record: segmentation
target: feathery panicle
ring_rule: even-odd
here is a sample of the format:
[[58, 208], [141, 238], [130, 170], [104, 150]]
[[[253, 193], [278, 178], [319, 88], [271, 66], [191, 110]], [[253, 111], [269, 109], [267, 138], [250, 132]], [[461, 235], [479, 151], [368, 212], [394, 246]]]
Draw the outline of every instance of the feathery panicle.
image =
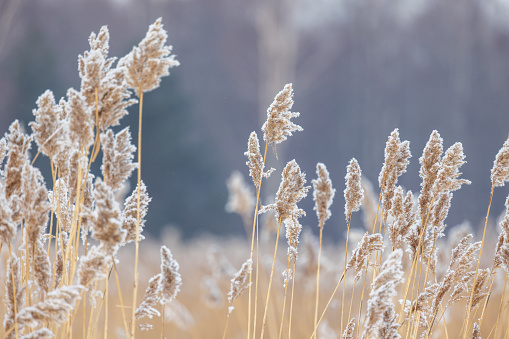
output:
[[501, 232], [499, 235], [497, 243], [495, 253], [494, 264], [494, 269], [501, 267], [504, 271], [509, 272], [509, 211], [509, 196], [507, 196], [505, 204], [506, 208], [506, 212], [504, 217], [500, 223]]
[[[93, 210], [95, 202], [94, 199], [94, 174], [88, 173], [86, 182], [84, 185], [83, 197], [82, 210], [85, 211], [89, 211]], [[88, 216], [81, 214], [81, 220], [82, 238], [84, 244], [89, 231], [93, 225], [93, 221]]]
[[174, 299], [180, 290], [182, 283], [181, 276], [179, 272], [179, 265], [177, 261], [173, 259], [172, 253], [166, 246], [162, 246], [161, 249], [161, 281], [160, 279], [162, 297], [161, 298], [161, 303], [163, 304]]
[[394, 193], [394, 189], [399, 176], [406, 172], [406, 168], [409, 163], [409, 159], [411, 155], [408, 141], [400, 142], [398, 129], [395, 129], [389, 137], [384, 151], [385, 155], [384, 164], [378, 178], [380, 187], [382, 192], [384, 215], [384, 221], [386, 220], [388, 213], [391, 208], [391, 201]]
[[448, 303], [449, 305], [458, 300], [459, 294], [467, 290], [469, 288], [462, 289], [462, 282], [466, 282], [463, 277], [467, 277], [467, 281], [474, 276], [468, 270], [475, 261], [477, 252], [481, 246], [481, 242], [471, 243], [469, 241], [473, 236], [468, 233], [452, 251], [449, 267], [444, 277], [441, 282], [437, 284], [437, 289], [433, 292], [432, 305], [432, 310], [433, 314], [437, 314], [441, 303], [447, 292], [454, 288], [451, 298]]
[[11, 242], [15, 235], [17, 229], [17, 225], [13, 219], [13, 212], [11, 209], [5, 196], [5, 187], [2, 185], [0, 185], [0, 241], [7, 244]]
[[91, 286], [91, 283], [96, 280], [101, 280], [106, 278], [106, 273], [107, 269], [111, 267], [113, 263], [111, 256], [106, 254], [100, 247], [94, 246], [89, 249], [89, 250], [86, 256], [80, 258], [79, 275], [79, 281], [80, 285], [87, 287]]
[[393, 222], [388, 225], [388, 233], [394, 248], [402, 248], [405, 240], [409, 232], [416, 222], [416, 216], [413, 207], [414, 206], [413, 195], [411, 191], [407, 192], [406, 196], [404, 196], [402, 187], [398, 186], [394, 191], [393, 199], [392, 200], [390, 214], [394, 218]]
[[264, 165], [263, 158], [260, 152], [259, 141], [256, 132], [252, 131], [250, 135], [248, 142], [248, 150], [244, 154], [250, 159], [246, 163], [250, 170], [250, 175], [256, 188], [259, 188], [260, 183], [262, 177], [268, 178], [275, 169], [273, 168], [266, 172], [264, 172]]
[[[364, 338], [369, 337], [374, 330], [390, 331], [389, 335], [382, 338], [400, 338], [398, 331], [399, 326], [396, 322], [396, 318], [394, 314], [394, 305], [392, 299], [397, 295], [396, 286], [404, 280], [402, 265], [402, 258], [403, 252], [400, 248], [391, 253], [382, 266], [379, 273], [373, 283], [367, 307], [367, 322], [362, 337]], [[388, 323], [382, 322], [382, 320], [388, 321]], [[382, 319], [387, 317], [388, 319]]]
[[29, 307], [23, 308], [19, 313], [17, 319], [19, 323], [34, 327], [42, 325], [45, 322], [49, 322], [58, 324], [62, 324], [66, 323], [68, 319], [67, 317], [75, 307], [77, 302], [80, 298], [80, 294], [84, 289], [84, 287], [80, 285], [73, 285], [71, 286], [64, 286], [58, 289], [52, 291], [47, 294], [45, 300]]
[[69, 135], [72, 142], [77, 144], [82, 148], [88, 148], [93, 144], [94, 140], [94, 124], [95, 126], [94, 110], [85, 103], [85, 99], [81, 93], [71, 88], [67, 92], [67, 101], [65, 104], [65, 109], [69, 117], [69, 129], [70, 133]]
[[294, 160], [288, 162], [283, 171], [281, 176], [282, 178], [279, 188], [276, 195], [276, 203], [264, 206], [260, 209], [259, 214], [264, 213], [270, 210], [274, 210], [276, 213], [276, 219], [280, 220], [281, 222], [290, 217], [297, 218], [306, 214], [303, 210], [297, 207], [297, 203], [306, 196], [310, 188], [309, 186], [304, 186], [306, 182], [305, 174], [301, 172], [300, 168], [296, 161]]
[[491, 181], [493, 186], [496, 187], [505, 186], [505, 181], [509, 180], [509, 136], [504, 143], [502, 147], [497, 154], [491, 171]]
[[162, 77], [170, 75], [169, 69], [181, 64], [175, 59], [175, 55], [171, 54], [172, 50], [172, 46], [165, 46], [167, 38], [167, 32], [163, 29], [162, 20], [160, 17], [150, 26], [144, 39], [140, 42], [138, 46], [133, 47], [132, 51], [119, 61], [119, 65], [127, 68], [126, 77], [126, 81], [130, 88], [134, 89], [139, 97], [142, 92], [150, 91], [159, 87], [160, 82]]
[[81, 79], [81, 92], [86, 99], [89, 106], [93, 106], [95, 99], [95, 89], [99, 89], [102, 80], [114, 61], [114, 58], [107, 59], [109, 48], [109, 31], [107, 26], [102, 26], [98, 35], [92, 32], [89, 38], [90, 51], [85, 51], [83, 56], [79, 55], [78, 59], [79, 63], [79, 75]]
[[452, 192], [460, 189], [463, 184], [471, 184], [469, 180], [457, 178], [463, 173], [459, 173], [459, 168], [467, 162], [464, 160], [465, 156], [463, 152], [463, 148], [461, 143], [458, 142], [447, 149], [441, 162], [433, 188], [433, 195], [437, 197], [439, 193], [448, 192]]
[[[121, 67], [111, 68], [116, 58], [107, 58], [109, 47], [109, 32], [106, 26], [102, 26], [97, 37], [94, 32], [89, 37], [90, 50], [84, 52], [83, 56], [79, 55], [79, 73], [81, 80], [81, 93], [87, 105], [93, 112], [97, 112], [100, 127], [105, 130], [110, 126], [114, 126], [119, 124], [120, 119], [128, 113], [126, 109], [137, 101], [130, 98], [130, 94], [125, 79], [125, 69]], [[97, 107], [95, 98], [96, 90], [98, 98]]]
[[288, 251], [289, 257], [291, 262], [295, 262], [297, 260], [298, 252], [297, 248], [299, 243], [299, 236], [301, 232], [302, 228], [297, 218], [286, 218], [285, 221], [286, 232], [286, 236], [288, 243]]
[[341, 338], [344, 339], [353, 339], [355, 327], [355, 320], [353, 317], [347, 325], [343, 333]]
[[47, 328], [42, 328], [35, 331], [25, 335], [21, 336], [20, 339], [48, 339], [53, 338], [56, 336]]
[[[159, 302], [163, 305], [175, 298], [180, 289], [182, 283], [178, 264], [173, 258], [170, 250], [166, 246], [161, 246], [161, 272], [151, 278], [140, 306], [136, 310], [135, 315], [136, 319], [140, 319], [144, 317], [152, 318], [154, 316], [160, 316], [160, 312], [155, 307]], [[148, 330], [152, 328], [150, 324], [141, 324], [140, 327], [145, 330]]]
[[443, 140], [435, 129], [431, 135], [423, 151], [422, 156], [418, 159], [421, 165], [420, 172], [420, 177], [422, 178], [421, 187], [421, 191], [419, 197], [419, 211], [421, 220], [424, 225], [430, 204], [433, 198], [433, 188], [441, 163], [441, 157], [443, 150]]
[[56, 216], [59, 220], [60, 226], [65, 232], [69, 232], [71, 227], [72, 218], [74, 213], [74, 205], [70, 204], [69, 203], [70, 198], [68, 194], [68, 189], [65, 180], [61, 179], [57, 179], [54, 185], [54, 191], [48, 191], [48, 199], [51, 203], [52, 209]]
[[[125, 243], [132, 242], [136, 240], [137, 207], [137, 197], [138, 187], [136, 187], [128, 198], [126, 198], [124, 205], [124, 209], [122, 213], [122, 227], [126, 232]], [[140, 203], [139, 240], [143, 240], [144, 236], [141, 234], [146, 222], [145, 218], [147, 214], [148, 210], [148, 206], [151, 200], [147, 192], [147, 188], [143, 181], [141, 181], [140, 192]]]
[[64, 145], [68, 142], [68, 135], [67, 122], [61, 119], [62, 108], [55, 103], [54, 95], [50, 90], [46, 90], [36, 101], [38, 108], [33, 110], [33, 113], [36, 119], [35, 122], [28, 123], [32, 128], [35, 141], [37, 144], [40, 151], [52, 159], [64, 149]]
[[161, 274], [157, 274], [150, 279], [144, 296], [139, 306], [136, 310], [135, 316], [137, 320], [147, 316], [150, 320], [154, 316], [160, 316], [160, 312], [155, 308], [161, 300], [160, 292], [161, 286], [160, 282], [162, 278]]
[[115, 200], [114, 195], [111, 188], [98, 178], [95, 183], [95, 189], [94, 193], [95, 201], [95, 209], [82, 212], [84, 216], [90, 218], [92, 225], [92, 235], [96, 240], [100, 241], [107, 253], [111, 254], [115, 253], [121, 243], [122, 244], [125, 238], [126, 232], [121, 226], [121, 213], [118, 204]]
[[278, 144], [286, 140], [287, 136], [291, 136], [294, 131], [303, 131], [302, 127], [290, 121], [291, 118], [297, 117], [301, 114], [299, 113], [289, 111], [293, 105], [293, 91], [292, 84], [287, 84], [282, 91], [277, 94], [273, 102], [267, 110], [267, 119], [261, 128], [264, 132], [264, 140], [268, 143]]
[[331, 179], [330, 181], [329, 173], [326, 167], [323, 163], [318, 163], [316, 167], [317, 179], [312, 180], [313, 187], [314, 189], [313, 194], [313, 198], [315, 202], [314, 210], [316, 210], [317, 216], [319, 220], [319, 225], [323, 226], [326, 220], [330, 218], [331, 214], [330, 209], [335, 193], [335, 189], [333, 189]]
[[[25, 286], [22, 285], [22, 280], [20, 272], [20, 265], [19, 260], [13, 252], [12, 257], [12, 265], [9, 259], [7, 266], [5, 284], [6, 282], [6, 290], [4, 302], [5, 310], [3, 326], [4, 324], [4, 330], [7, 331], [13, 327], [15, 323], [15, 304], [18, 311], [24, 306], [25, 296]], [[13, 330], [9, 336], [5, 337], [10, 339], [15, 338], [15, 334]], [[18, 329], [22, 331], [23, 327], [21, 324]], [[15, 284], [13, 286], [13, 279]], [[15, 296], [13, 295], [15, 290]]]
[[352, 212], [358, 211], [362, 203], [364, 196], [364, 189], [362, 188], [361, 177], [361, 170], [359, 165], [356, 159], [352, 158], [349, 163], [347, 167], [347, 174], [345, 178], [346, 183], [346, 187], [344, 191], [345, 201], [345, 214], [347, 221], [350, 217]]
[[34, 257], [33, 259], [35, 263], [33, 266], [34, 268], [34, 273], [37, 284], [43, 291], [48, 292], [51, 287], [51, 280], [52, 276], [51, 263], [43, 244], [39, 238], [34, 245]]
[[24, 164], [22, 172], [22, 186], [23, 212], [29, 243], [34, 247], [39, 238], [43, 236], [48, 222], [51, 205], [48, 199], [48, 193], [44, 183], [44, 180], [39, 170], [28, 163]]
[[370, 235], [367, 233], [365, 233], [361, 240], [353, 251], [352, 256], [346, 266], [345, 271], [347, 271], [352, 268], [354, 268], [356, 273], [355, 280], [356, 283], [361, 277], [362, 270], [367, 269], [369, 264], [368, 259], [371, 254], [382, 249], [383, 243], [383, 238], [381, 234], [377, 233]]
[[64, 267], [63, 252], [62, 248], [59, 247], [57, 254], [55, 265], [55, 279], [54, 286], [59, 286], [62, 280], [64, 271]]
[[237, 213], [242, 216], [243, 219], [246, 223], [251, 217], [252, 213], [255, 203], [255, 199], [251, 187], [247, 185], [242, 174], [238, 171], [234, 171], [230, 176], [226, 182], [229, 193], [229, 197], [226, 205], [225, 210], [230, 213]]
[[402, 338], [398, 331], [401, 325], [397, 321], [397, 316], [393, 307], [388, 310], [384, 311], [382, 317], [381, 322], [381, 326], [379, 326], [377, 332], [379, 338], [388, 339], [397, 339]]
[[251, 272], [252, 266], [252, 260], [248, 259], [243, 264], [241, 268], [235, 275], [231, 280], [231, 286], [230, 290], [228, 294], [228, 301], [231, 305], [240, 295], [248, 286], [247, 282], [249, 275], [250, 270]]
[[[9, 126], [9, 131], [5, 136], [7, 141], [8, 153], [8, 159], [5, 168], [5, 194], [7, 199], [11, 201], [11, 196], [20, 197], [21, 195], [21, 173], [24, 165], [28, 160], [28, 152], [30, 148], [31, 141], [31, 137], [25, 134], [23, 129], [17, 119]], [[16, 214], [19, 211], [13, 210]]]
[[105, 133], [101, 134], [101, 140], [103, 151], [103, 163], [101, 167], [105, 182], [114, 190], [119, 189], [127, 178], [128, 179], [132, 172], [137, 167], [137, 163], [133, 163], [134, 153], [136, 151], [136, 147], [131, 144], [131, 135], [128, 126], [115, 135], [112, 130], [109, 130]]
[[473, 287], [473, 293], [472, 297], [471, 308], [475, 308], [487, 295], [488, 297], [488, 293], [483, 292], [486, 286], [489, 282], [490, 273], [490, 269], [488, 268], [486, 269], [479, 269], [477, 278]]

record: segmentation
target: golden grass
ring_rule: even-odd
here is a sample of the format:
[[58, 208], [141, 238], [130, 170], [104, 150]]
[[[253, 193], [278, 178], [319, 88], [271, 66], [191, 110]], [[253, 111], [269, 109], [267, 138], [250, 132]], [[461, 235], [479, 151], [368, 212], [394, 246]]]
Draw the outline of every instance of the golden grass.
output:
[[[59, 105], [48, 90], [38, 100], [31, 134], [24, 131], [16, 121], [0, 142], [0, 286], [5, 286], [0, 316], [5, 320], [0, 336], [7, 338], [38, 337], [77, 338], [117, 337], [136, 338], [340, 338], [349, 323], [356, 327], [343, 337], [412, 338], [471, 338], [473, 329], [479, 327], [482, 337], [506, 338], [509, 330], [502, 321], [509, 315], [506, 292], [509, 263], [509, 215], [500, 223], [501, 231], [497, 243], [487, 236], [493, 190], [509, 179], [509, 141], [499, 151], [492, 172], [492, 188], [481, 242], [474, 243], [460, 226], [445, 237], [445, 220], [453, 192], [469, 181], [459, 178], [464, 156], [459, 142], [443, 153], [443, 141], [435, 130], [420, 159], [423, 187], [410, 207], [401, 205], [404, 190], [397, 186], [398, 177], [404, 173], [410, 157], [408, 142], [400, 142], [397, 128], [389, 137], [385, 151], [385, 163], [379, 178], [380, 190], [376, 211], [364, 206], [366, 216], [376, 215], [369, 225], [351, 225], [351, 214], [359, 209], [364, 193], [359, 165], [354, 158], [349, 164], [345, 191], [346, 242], [344, 246], [323, 241], [334, 192], [323, 163], [316, 167], [320, 180], [313, 180], [319, 231], [318, 240], [308, 231], [301, 242], [299, 217], [306, 213], [296, 205], [309, 194], [306, 179], [295, 159], [288, 162], [281, 175], [281, 183], [274, 204], [260, 205], [263, 181], [273, 170], [264, 170], [269, 143], [274, 147], [302, 128], [290, 120], [300, 115], [292, 111], [293, 87], [288, 83], [267, 110], [267, 121], [262, 127], [265, 150], [262, 158], [256, 133], [251, 134], [247, 153], [256, 196], [243, 201], [255, 201], [252, 227], [245, 238], [207, 238], [183, 242], [176, 232], [165, 234], [160, 242], [142, 238], [149, 199], [142, 184], [141, 156], [143, 93], [155, 89], [171, 67], [177, 66], [160, 19], [150, 26], [146, 38], [115, 66], [108, 55], [109, 32], [103, 27], [98, 35], [91, 34], [89, 51], [80, 56], [81, 92], [71, 90]], [[136, 166], [129, 131], [111, 132], [132, 104], [133, 91], [139, 100], [137, 187], [128, 199], [115, 197]], [[48, 189], [36, 165], [39, 154], [49, 157], [53, 181]], [[274, 230], [259, 221], [259, 213], [274, 212], [278, 227]], [[89, 171], [101, 151], [105, 154], [98, 178]], [[280, 251], [283, 227], [287, 229], [288, 251]], [[241, 280], [234, 278], [242, 264], [252, 267]], [[39, 150], [32, 160], [27, 151], [34, 140]], [[232, 211], [238, 206], [245, 225], [249, 215], [231, 200]], [[228, 298], [228, 293], [235, 288], [240, 297]], [[360, 228], [368, 230], [362, 239], [358, 236]], [[496, 248], [482, 257], [484, 248]], [[251, 189], [238, 189], [247, 195]], [[335, 294], [343, 284], [340, 297]]]

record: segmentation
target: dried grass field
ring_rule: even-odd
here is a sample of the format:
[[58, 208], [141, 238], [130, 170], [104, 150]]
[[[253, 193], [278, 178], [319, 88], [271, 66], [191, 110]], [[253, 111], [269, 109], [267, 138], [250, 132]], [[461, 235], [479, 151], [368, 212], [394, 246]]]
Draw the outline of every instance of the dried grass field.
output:
[[[265, 169], [267, 157], [276, 156], [278, 145], [304, 128], [298, 125], [299, 113], [291, 112], [294, 94], [292, 84], [283, 87], [267, 110], [267, 120], [260, 129], [246, 137], [247, 178], [235, 171], [228, 180], [229, 199], [225, 210], [239, 214], [247, 234], [245, 238], [212, 237], [183, 241], [176, 231], [168, 230], [157, 240], [144, 236], [145, 217], [150, 211], [150, 188], [143, 185], [142, 155], [143, 94], [157, 88], [170, 69], [179, 65], [170, 47], [160, 18], [149, 29], [144, 39], [125, 56], [119, 59], [108, 56], [110, 34], [106, 26], [89, 36], [90, 49], [79, 56], [80, 89], [70, 88], [58, 103], [49, 89], [35, 102], [34, 120], [25, 128], [15, 120], [0, 143], [0, 280], [4, 305], [0, 309], [3, 325], [0, 335], [6, 338], [270, 338], [509, 338], [507, 280], [509, 269], [509, 212], [498, 218], [497, 229], [488, 225], [499, 217], [490, 215], [491, 199], [477, 202], [486, 206], [487, 213], [481, 233], [476, 235], [468, 224], [445, 228], [454, 192], [470, 182], [460, 174], [465, 158], [461, 142], [446, 146], [438, 131], [433, 131], [419, 159], [421, 190], [413, 193], [398, 185], [398, 177], [404, 174], [412, 156], [409, 141], [402, 141], [396, 128], [388, 137], [377, 187], [365, 179], [356, 158], [348, 162], [345, 183], [331, 183], [326, 165], [318, 163], [311, 179], [301, 171], [297, 159], [289, 160], [284, 168]], [[323, 241], [332, 204], [344, 205], [346, 239], [343, 245]], [[509, 138], [495, 156], [491, 176], [491, 194], [509, 179]], [[121, 124], [129, 106], [138, 107], [138, 145], [133, 145], [129, 126], [115, 133], [112, 128]], [[301, 229], [300, 216], [316, 213], [317, 235]], [[45, 183], [39, 167], [41, 156], [50, 158], [52, 181]], [[264, 179], [281, 174], [278, 191], [265, 193]], [[303, 211], [298, 202], [311, 195], [315, 203], [314, 211]], [[362, 213], [363, 225], [350, 225], [352, 213]], [[134, 174], [138, 184], [131, 192], [125, 182]], [[260, 197], [270, 194], [276, 196], [272, 204], [262, 204]], [[91, 173], [92, 164], [100, 161], [101, 175]]]

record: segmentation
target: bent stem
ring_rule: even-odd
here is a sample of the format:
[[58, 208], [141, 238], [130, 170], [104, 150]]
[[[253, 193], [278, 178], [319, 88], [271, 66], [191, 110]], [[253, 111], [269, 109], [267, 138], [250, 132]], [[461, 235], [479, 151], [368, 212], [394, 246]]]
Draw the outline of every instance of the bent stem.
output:
[[321, 315], [314, 327], [312, 335], [311, 334], [310, 339], [312, 339], [319, 325], [323, 318], [337, 291], [341, 283], [344, 278], [346, 271], [343, 271], [343, 273], [338, 282], [334, 290]]

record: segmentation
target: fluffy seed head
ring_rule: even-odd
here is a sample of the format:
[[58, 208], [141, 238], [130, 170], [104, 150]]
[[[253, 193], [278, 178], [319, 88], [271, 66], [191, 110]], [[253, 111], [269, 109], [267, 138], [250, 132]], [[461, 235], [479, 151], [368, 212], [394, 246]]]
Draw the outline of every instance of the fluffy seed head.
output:
[[317, 179], [312, 180], [313, 187], [314, 189], [313, 194], [313, 198], [315, 202], [314, 210], [316, 211], [320, 226], [323, 227], [326, 220], [330, 218], [331, 214], [330, 209], [335, 193], [335, 189], [333, 189], [331, 181], [326, 166], [322, 163], [318, 163], [316, 167]]
[[301, 114], [299, 113], [289, 111], [293, 105], [293, 91], [292, 84], [287, 84], [282, 91], [277, 94], [273, 102], [267, 110], [267, 119], [262, 128], [264, 132], [264, 140], [268, 143], [278, 144], [287, 139], [287, 136], [291, 136], [294, 131], [303, 131], [302, 127], [290, 121], [291, 118], [297, 117]]

